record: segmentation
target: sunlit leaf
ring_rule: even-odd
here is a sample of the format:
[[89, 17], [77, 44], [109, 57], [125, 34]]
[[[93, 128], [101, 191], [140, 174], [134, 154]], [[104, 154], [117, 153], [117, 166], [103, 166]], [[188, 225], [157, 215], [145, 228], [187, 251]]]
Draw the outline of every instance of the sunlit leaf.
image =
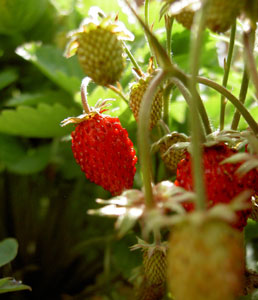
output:
[[74, 116], [78, 114], [75, 109], [69, 109], [59, 104], [49, 105], [41, 103], [35, 108], [27, 106], [18, 106], [16, 110], [6, 109], [1, 112], [0, 117], [0, 132], [13, 135], [18, 135], [28, 137], [38, 137], [45, 138], [63, 136], [71, 132], [71, 127], [61, 127], [60, 124], [61, 121], [69, 116]]
[[49, 45], [43, 45], [39, 43], [28, 43], [16, 49], [16, 53], [25, 59], [29, 61], [39, 68], [42, 73], [43, 73], [50, 79], [55, 83], [68, 92], [72, 94], [76, 93], [80, 88], [81, 81], [84, 75], [76, 57], [73, 57], [67, 60], [63, 55], [62, 51], [59, 49]]

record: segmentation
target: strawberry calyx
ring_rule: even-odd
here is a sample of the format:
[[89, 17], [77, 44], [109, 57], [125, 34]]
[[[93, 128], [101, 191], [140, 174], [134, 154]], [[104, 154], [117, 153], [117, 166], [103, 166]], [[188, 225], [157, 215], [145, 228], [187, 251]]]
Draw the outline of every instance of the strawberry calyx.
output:
[[83, 109], [83, 114], [80, 115], [75, 117], [69, 117], [60, 122], [62, 127], [71, 124], [78, 124], [84, 121], [94, 117], [97, 114], [103, 116], [101, 117], [106, 117], [102, 113], [106, 111], [108, 111], [108, 107], [112, 105], [110, 102], [116, 100], [112, 98], [103, 99], [105, 100], [100, 99], [97, 101], [94, 107], [90, 107], [87, 100], [87, 87], [91, 80], [89, 77], [85, 77], [82, 81], [81, 86], [81, 98]]

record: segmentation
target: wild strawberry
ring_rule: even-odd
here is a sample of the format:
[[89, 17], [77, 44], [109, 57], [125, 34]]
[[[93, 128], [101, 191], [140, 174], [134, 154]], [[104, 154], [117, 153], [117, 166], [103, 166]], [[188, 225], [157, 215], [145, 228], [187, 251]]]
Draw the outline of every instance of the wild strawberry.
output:
[[110, 17], [104, 17], [101, 22], [98, 22], [96, 18], [86, 19], [81, 26], [79, 30], [72, 34], [70, 43], [68, 44], [67, 51], [67, 57], [69, 57], [76, 53], [77, 53], [79, 61], [86, 75], [92, 79], [97, 84], [105, 86], [106, 85], [113, 84], [120, 79], [120, 77], [125, 66], [125, 60], [122, 39], [128, 39], [132, 40], [132, 35], [124, 28], [122, 24], [117, 21], [111, 22]]
[[183, 25], [185, 28], [190, 29], [191, 29], [192, 23], [193, 25], [193, 20], [195, 12], [190, 8], [192, 7], [184, 7], [179, 13], [174, 16], [177, 22]]
[[[99, 109], [95, 109], [95, 110], [87, 108], [89, 111], [81, 116], [69, 118], [63, 121], [63, 126], [74, 122], [76, 127], [72, 134], [72, 150], [77, 163], [80, 165], [81, 169], [89, 180], [101, 186], [105, 189], [111, 192], [112, 195], [120, 194], [125, 189], [129, 189], [133, 186], [133, 181], [136, 170], [135, 166], [137, 159], [132, 141], [129, 139], [127, 131], [122, 127], [118, 118], [102, 114], [103, 110], [104, 111], [102, 103]], [[85, 101], [84, 89], [82, 87], [82, 97]]]
[[136, 300], [158, 300], [163, 299], [165, 292], [165, 288], [164, 283], [157, 285], [150, 285], [147, 280], [146, 277], [138, 288], [136, 292]]
[[245, 263], [245, 256], [243, 242], [243, 234], [230, 226], [222, 220], [204, 218], [200, 221], [196, 214], [195, 217], [176, 224], [172, 230], [169, 241], [168, 262], [168, 285], [173, 298], [177, 300], [184, 300], [188, 299], [201, 300], [207, 299], [212, 300], [223, 300], [221, 299], [234, 300], [242, 292], [244, 279]]
[[[129, 105], [132, 111], [137, 122], [138, 122], [138, 119], [141, 102], [145, 92], [152, 78], [151, 74], [150, 76], [140, 78], [139, 82], [135, 83], [131, 86], [130, 94]], [[155, 95], [152, 105], [151, 112], [150, 129], [152, 129], [157, 123], [160, 120], [163, 106], [163, 92], [162, 88], [159, 88]]]
[[[210, 0], [207, 4], [205, 24], [208, 28], [214, 32], [221, 33], [227, 31], [234, 22], [244, 5], [245, 0], [235, 0], [231, 1], [217, 0]], [[195, 13], [201, 6], [203, 0], [190, 0], [186, 1], [182, 0], [164, 0], [168, 3], [164, 6], [169, 12], [180, 23], [187, 28], [190, 29], [192, 25]]]
[[135, 245], [131, 248], [132, 250], [141, 249], [143, 252], [143, 273], [142, 280], [136, 290], [136, 296], [137, 300], [157, 300], [162, 299], [165, 293], [166, 288], [165, 288], [167, 269], [167, 244], [159, 245], [150, 245], [141, 240], [141, 243]]
[[159, 249], [159, 247], [155, 247], [152, 251], [147, 249], [143, 251], [143, 261], [144, 271], [147, 281], [152, 285], [158, 285], [165, 282], [167, 267], [167, 262], [166, 251], [163, 249]]
[[258, 1], [256, 0], [247, 0], [249, 1], [244, 1], [245, 3], [244, 9], [243, 10], [246, 18], [247, 17], [251, 22], [251, 24], [254, 29], [256, 29], [256, 23], [258, 20]]
[[[209, 147], [205, 146], [203, 156], [204, 172], [207, 197], [208, 201], [207, 206], [209, 208], [219, 203], [230, 203], [234, 197], [238, 195], [241, 192], [247, 189], [253, 190], [254, 192], [258, 190], [258, 174], [257, 170], [251, 170], [243, 176], [239, 176], [236, 172], [241, 163], [234, 164], [230, 163], [221, 164], [222, 161], [227, 158], [236, 153], [236, 150], [231, 149], [226, 144], [221, 143]], [[191, 155], [187, 152], [185, 158], [178, 164], [177, 175], [175, 185], [182, 187], [189, 191], [193, 191], [193, 184], [191, 172]], [[241, 229], [245, 226], [250, 210], [248, 209], [241, 211], [237, 211], [238, 218], [237, 222], [233, 224], [237, 228]], [[185, 208], [189, 211], [194, 209], [194, 203], [186, 203]]]
[[183, 134], [175, 132], [173, 132], [165, 136], [160, 140], [158, 142], [157, 146], [159, 149], [161, 157], [164, 162], [166, 166], [170, 171], [174, 173], [176, 172], [178, 163], [184, 158], [186, 151], [186, 149], [182, 147], [181, 149], [180, 144], [188, 141], [189, 140], [187, 136]]
[[214, 32], [222, 33], [228, 30], [234, 22], [239, 14], [240, 14], [240, 11], [243, 7], [245, 1], [241, 0], [234, 0], [230, 1], [220, 0], [210, 0], [209, 2], [208, 0], [208, 5], [206, 13], [206, 26], [211, 30]]

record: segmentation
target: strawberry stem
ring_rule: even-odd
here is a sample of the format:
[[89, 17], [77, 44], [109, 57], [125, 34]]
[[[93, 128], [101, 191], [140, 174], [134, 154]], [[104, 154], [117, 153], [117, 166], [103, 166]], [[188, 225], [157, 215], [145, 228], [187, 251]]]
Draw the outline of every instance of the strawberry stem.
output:
[[258, 125], [257, 123], [249, 112], [241, 102], [230, 92], [225, 88], [219, 84], [211, 80], [204, 77], [198, 76], [197, 79], [198, 82], [214, 89], [225, 96], [238, 110], [250, 127], [253, 131], [255, 135], [258, 135]]
[[125, 42], [123, 42], [124, 48], [131, 62], [135, 68], [139, 73], [139, 74], [143, 74], [142, 70], [141, 69], [133, 55], [127, 46]]
[[171, 58], [171, 37], [173, 24], [174, 18], [168, 15], [165, 15], [164, 17], [165, 21], [166, 33], [166, 43], [167, 53]]
[[201, 210], [205, 209], [206, 197], [204, 178], [204, 171], [202, 158], [203, 150], [202, 141], [200, 136], [201, 126], [197, 107], [196, 102], [198, 98], [198, 93], [196, 88], [197, 82], [197, 78], [199, 70], [199, 64], [200, 50], [202, 45], [202, 41], [203, 33], [205, 22], [205, 13], [207, 1], [204, 1], [201, 9], [196, 15], [194, 19], [193, 30], [192, 28], [191, 35], [190, 69], [192, 75], [190, 79], [189, 88], [192, 96], [190, 99], [190, 118], [192, 134], [191, 135], [191, 151], [193, 175], [194, 189], [197, 195], [196, 202], [197, 209]]
[[129, 101], [123, 93], [123, 92], [116, 87], [112, 85], [107, 85], [107, 87], [113, 91], [119, 96], [120, 96], [128, 105]]
[[[149, 30], [150, 27], [149, 26], [149, 0], [145, 0], [144, 5], [144, 19], [146, 26]], [[151, 42], [149, 38], [149, 35], [145, 33], [146, 37], [149, 45], [150, 51], [151, 56], [153, 57], [153, 61], [156, 68], [157, 68], [157, 62], [154, 54], [156, 53], [153, 50], [153, 48]]]
[[250, 75], [254, 85], [256, 93], [256, 97], [258, 98], [258, 73], [256, 67], [256, 63], [253, 52], [253, 47], [255, 39], [255, 29], [253, 29], [247, 32], [244, 32], [243, 39], [245, 53], [247, 61], [247, 65], [250, 72]]
[[143, 183], [145, 196], [145, 203], [147, 208], [150, 209], [154, 207], [153, 195], [152, 190], [152, 173], [151, 168], [152, 162], [151, 164], [150, 145], [149, 136], [150, 120], [152, 101], [154, 100], [154, 96], [158, 87], [165, 78], [167, 77], [168, 73], [161, 69], [157, 74], [152, 80], [147, 89], [143, 97], [142, 102], [139, 113], [138, 141], [140, 157], [139, 156], [140, 161], [143, 179]]
[[[188, 105], [190, 106], [191, 100], [191, 95], [189, 91], [183, 83], [179, 80], [175, 78], [170, 79], [172, 80], [179, 90], [185, 99]], [[199, 133], [201, 137], [203, 143], [206, 139], [205, 134], [203, 126], [201, 126], [200, 129], [200, 133]], [[201, 121], [199, 113], [198, 115], [200, 124], [201, 124]]]
[[[236, 22], [234, 22], [231, 29], [230, 40], [227, 58], [224, 62], [224, 73], [222, 85], [226, 88], [228, 80], [230, 68], [232, 59], [234, 46], [235, 42], [236, 28]], [[225, 98], [222, 94], [221, 96], [221, 100], [220, 119], [220, 130], [221, 132], [224, 128], [225, 114], [226, 103]]]
[[173, 84], [169, 83], [171, 84], [167, 84], [164, 90], [163, 94], [164, 104], [164, 108], [163, 119], [166, 125], [167, 124], [169, 127], [169, 103], [171, 90], [173, 86]]
[[91, 111], [89, 104], [88, 106], [87, 97], [87, 87], [89, 83], [92, 80], [88, 77], [86, 77], [82, 80], [81, 87], [81, 98], [83, 109], [86, 114], [89, 114]]
[[[249, 77], [248, 75], [246, 66], [245, 66], [243, 75], [242, 80], [240, 92], [239, 99], [240, 102], [244, 104], [246, 97], [247, 92], [249, 83]], [[238, 110], [236, 110], [234, 114], [233, 121], [232, 119], [231, 129], [236, 131], [239, 123], [240, 118], [240, 114]]]

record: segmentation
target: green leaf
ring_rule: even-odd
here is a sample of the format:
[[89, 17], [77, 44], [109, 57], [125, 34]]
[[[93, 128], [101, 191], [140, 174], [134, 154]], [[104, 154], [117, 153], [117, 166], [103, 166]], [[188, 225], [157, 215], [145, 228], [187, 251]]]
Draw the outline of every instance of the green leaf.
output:
[[15, 238], [8, 238], [0, 242], [0, 267], [4, 266], [5, 265], [11, 261], [16, 257], [18, 249], [18, 244]]
[[16, 71], [11, 69], [7, 70], [0, 72], [0, 90], [4, 88], [12, 83], [17, 80], [18, 76]]
[[4, 278], [0, 280], [0, 294], [10, 292], [12, 292], [24, 290], [31, 290], [31, 287], [28, 286], [23, 284], [19, 281], [14, 280], [16, 279], [8, 278]]
[[27, 60], [31, 62], [37, 67], [51, 80], [65, 90], [73, 95], [77, 92], [80, 88], [81, 81], [85, 75], [83, 73], [76, 56], [68, 59], [65, 58], [61, 50], [53, 46], [47, 45], [42, 45], [39, 43], [28, 43], [21, 46], [16, 49], [16, 53], [20, 56]]
[[135, 243], [135, 235], [133, 234], [129, 234], [131, 235], [127, 235], [120, 240], [115, 243], [114, 244], [112, 248], [112, 258], [116, 267], [120, 270], [125, 278], [130, 278], [132, 274], [133, 269], [137, 267], [141, 264], [142, 259], [141, 256], [142, 256], [140, 251], [130, 251], [130, 247]]
[[71, 127], [61, 127], [60, 122], [64, 119], [70, 116], [74, 116], [78, 114], [74, 108], [69, 109], [59, 104], [49, 105], [41, 103], [35, 108], [26, 106], [20, 106], [15, 110], [7, 109], [2, 111], [0, 115], [0, 132], [13, 135], [18, 135], [28, 137], [38, 137], [42, 138], [59, 137], [63, 136], [71, 132]]
[[73, 98], [67, 93], [63, 91], [60, 91], [46, 90], [36, 93], [26, 93], [15, 96], [10, 99], [5, 103], [6, 105], [11, 107], [20, 105], [35, 106], [40, 103], [45, 103], [49, 105], [56, 103], [59, 103], [63, 105], [68, 107], [72, 105], [73, 103]]
[[25, 155], [25, 150], [24, 148], [17, 138], [10, 136], [2, 134], [0, 134], [0, 161], [5, 163], [3, 164], [9, 164], [16, 163], [21, 157]]
[[35, 149], [29, 149], [24, 156], [21, 157], [18, 161], [7, 164], [7, 168], [11, 171], [20, 174], [24, 175], [27, 174], [33, 174], [38, 172], [42, 170], [46, 167], [49, 162], [51, 155], [51, 147], [49, 146], [42, 146]]

